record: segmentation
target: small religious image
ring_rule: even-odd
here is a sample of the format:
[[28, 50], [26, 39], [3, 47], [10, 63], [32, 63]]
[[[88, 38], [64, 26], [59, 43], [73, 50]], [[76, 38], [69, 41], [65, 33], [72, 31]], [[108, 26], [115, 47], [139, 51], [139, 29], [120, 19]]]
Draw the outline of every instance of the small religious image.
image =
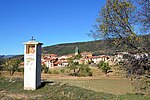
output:
[[34, 54], [35, 52], [35, 46], [29, 46], [29, 54]]
[[33, 45], [29, 45], [27, 48], [27, 49], [26, 53], [29, 54], [34, 54], [35, 52], [35, 46]]

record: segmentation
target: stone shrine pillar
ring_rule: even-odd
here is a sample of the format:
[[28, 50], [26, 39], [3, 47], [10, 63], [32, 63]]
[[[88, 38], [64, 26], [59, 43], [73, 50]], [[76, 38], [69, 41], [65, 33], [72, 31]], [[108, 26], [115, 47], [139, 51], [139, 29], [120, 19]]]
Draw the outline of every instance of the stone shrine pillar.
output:
[[40, 85], [41, 87], [41, 47], [42, 43], [36, 42], [34, 38], [33, 40], [33, 36], [32, 39], [30, 41], [23, 43], [24, 45], [24, 90], [36, 90]]

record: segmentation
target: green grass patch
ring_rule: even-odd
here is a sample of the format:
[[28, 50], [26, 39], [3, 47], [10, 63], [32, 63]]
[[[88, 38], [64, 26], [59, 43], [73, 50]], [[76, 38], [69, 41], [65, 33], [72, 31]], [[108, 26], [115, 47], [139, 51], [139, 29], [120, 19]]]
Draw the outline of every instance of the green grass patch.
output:
[[149, 96], [137, 95], [132, 94], [120, 95], [115, 95], [107, 93], [97, 92], [91, 90], [80, 88], [82, 87], [69, 86], [71, 85], [60, 82], [48, 82], [42, 83], [42, 87], [34, 91], [31, 91], [23, 90], [23, 80], [18, 78], [16, 79], [0, 78], [0, 98], [3, 99], [30, 99], [47, 100], [149, 100], [150, 98]]
[[92, 91], [88, 90], [73, 86], [70, 86], [66, 84], [63, 84], [59, 82], [54, 83], [52, 82], [48, 82], [43, 85], [44, 86], [34, 91], [31, 91], [23, 90], [23, 80], [21, 79], [9, 79], [1, 78], [0, 85], [0, 98], [5, 99], [39, 99], [44, 100], [42, 99], [53, 100], [85, 100], [89, 100], [94, 99], [92, 100], [107, 99], [111, 99], [115, 96], [111, 94], [99, 93]]

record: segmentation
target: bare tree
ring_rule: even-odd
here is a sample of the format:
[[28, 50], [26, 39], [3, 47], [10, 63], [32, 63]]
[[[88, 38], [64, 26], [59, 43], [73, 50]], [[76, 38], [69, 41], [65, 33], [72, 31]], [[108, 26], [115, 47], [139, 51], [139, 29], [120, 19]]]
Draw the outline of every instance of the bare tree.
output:
[[[106, 4], [105, 5], [101, 10], [97, 19], [96, 20], [97, 24], [95, 25], [94, 26], [94, 31], [91, 31], [91, 33], [89, 35], [99, 39], [103, 38], [106, 39], [110, 39], [112, 40], [114, 44], [119, 45], [126, 44], [127, 48], [132, 48], [136, 50], [140, 53], [142, 53], [144, 54], [145, 52], [149, 54], [149, 47], [145, 46], [143, 42], [143, 41], [143, 38], [138, 37], [139, 32], [142, 32], [143, 30], [149, 34], [150, 26], [150, 6], [149, 8], [150, 3], [149, 0], [136, 0], [138, 1], [132, 0], [106, 0]], [[135, 57], [131, 57], [126, 63], [125, 61], [124, 67], [128, 74], [135, 76], [136, 79], [141, 78], [141, 74], [142, 75], [146, 74], [147, 76], [150, 75], [150, 65], [149, 58], [148, 58], [145, 56], [139, 59], [135, 59]], [[144, 40], [145, 41], [150, 41], [149, 38], [146, 40]], [[137, 27], [141, 27], [142, 28], [137, 28]], [[140, 45], [141, 48], [138, 47], [140, 46], [137, 45]], [[148, 73], [145, 72], [148, 71]], [[149, 84], [149, 82], [146, 83]]]
[[135, 22], [137, 23], [139, 27], [138, 27], [141, 31], [141, 32], [145, 33], [150, 34], [150, 0], [136, 0], [136, 2], [135, 2], [137, 6], [136, 8], [136, 12], [134, 17], [136, 18]]

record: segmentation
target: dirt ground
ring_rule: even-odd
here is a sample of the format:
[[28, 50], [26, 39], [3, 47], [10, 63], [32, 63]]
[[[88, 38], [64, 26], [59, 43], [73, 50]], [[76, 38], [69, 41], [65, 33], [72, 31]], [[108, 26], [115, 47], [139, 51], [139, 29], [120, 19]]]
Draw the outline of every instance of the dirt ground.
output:
[[[70, 85], [79, 87], [95, 91], [96, 92], [102, 92], [116, 94], [121, 94], [132, 93], [132, 89], [131, 82], [129, 79], [127, 79], [123, 76], [114, 75], [113, 73], [109, 73], [108, 75], [102, 74], [104, 75], [99, 76], [83, 77], [69, 76], [62, 74], [46, 74], [42, 73], [41, 76], [42, 77], [41, 80], [43, 81], [47, 81], [60, 82], [65, 83]], [[22, 74], [19, 72], [14, 72], [16, 73], [12, 76], [10, 76], [8, 72], [3, 72], [2, 75], [3, 76], [11, 78], [22, 78], [22, 79], [24, 78], [23, 74]], [[22, 96], [24, 95], [22, 94], [21, 94]]]
[[[111, 73], [110, 73], [106, 75], [105, 74], [100, 76], [96, 76], [82, 77], [71, 76], [60, 74], [46, 74], [42, 73], [41, 76], [43, 80], [50, 79], [88, 79], [86, 80], [93, 79], [121, 79], [125, 77], [123, 76], [117, 76]], [[22, 73], [18, 72], [15, 72], [13, 76], [10, 76], [9, 73], [10, 72], [4, 71], [2, 73], [1, 71], [1, 76], [9, 77], [14, 78], [23, 78], [24, 77]]]

